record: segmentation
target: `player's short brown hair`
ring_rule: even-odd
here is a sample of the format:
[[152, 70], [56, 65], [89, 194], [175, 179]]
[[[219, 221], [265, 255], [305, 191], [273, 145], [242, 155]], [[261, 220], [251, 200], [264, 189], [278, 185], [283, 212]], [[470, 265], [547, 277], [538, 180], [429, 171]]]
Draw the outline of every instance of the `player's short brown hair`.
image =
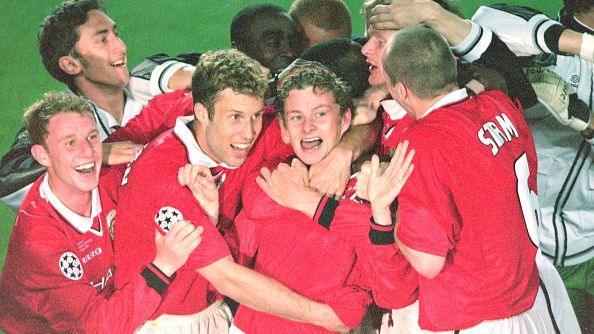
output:
[[350, 37], [352, 30], [351, 17], [349, 9], [342, 0], [295, 0], [291, 6], [289, 13], [293, 18], [300, 22], [308, 22], [326, 31], [337, 30], [342, 37]]
[[26, 109], [24, 113], [24, 118], [26, 123], [28, 135], [32, 145], [39, 144], [45, 146], [45, 140], [48, 134], [48, 125], [52, 117], [61, 113], [75, 113], [87, 116], [94, 120], [93, 110], [89, 101], [70, 92], [60, 92], [52, 91], [44, 94], [42, 99], [36, 102]]
[[399, 30], [389, 42], [383, 57], [383, 70], [389, 77], [392, 85], [400, 82], [409, 87], [414, 94], [423, 99], [430, 99], [457, 85], [457, 75], [456, 62], [448, 44], [440, 34], [427, 27], [417, 25]]
[[74, 76], [67, 73], [59, 67], [59, 59], [64, 56], [71, 55], [81, 57], [76, 53], [75, 46], [80, 37], [79, 33], [77, 28], [87, 22], [88, 18], [88, 13], [93, 10], [98, 10], [105, 13], [105, 10], [100, 0], [71, 0], [63, 3], [55, 8], [53, 12], [45, 18], [38, 35], [39, 41], [39, 50], [43, 64], [52, 77], [66, 84], [73, 91], [77, 91], [74, 82]]
[[352, 109], [352, 105], [350, 92], [350, 88], [343, 80], [339, 78], [321, 64], [314, 62], [310, 62], [310, 64], [301, 68], [297, 73], [287, 78], [283, 85], [281, 90], [278, 95], [278, 111], [280, 120], [285, 124], [285, 102], [290, 92], [295, 89], [299, 90], [311, 87], [317, 92], [327, 92], [331, 93], [337, 103], [340, 107], [339, 112], [341, 118], [347, 108]]
[[259, 98], [264, 98], [268, 88], [267, 79], [262, 70], [262, 66], [256, 61], [237, 50], [231, 49], [204, 53], [199, 60], [192, 78], [192, 93], [194, 103], [202, 103], [208, 111], [209, 118], [212, 119], [214, 114], [214, 104], [219, 92], [227, 88], [231, 88], [236, 93], [245, 94]]

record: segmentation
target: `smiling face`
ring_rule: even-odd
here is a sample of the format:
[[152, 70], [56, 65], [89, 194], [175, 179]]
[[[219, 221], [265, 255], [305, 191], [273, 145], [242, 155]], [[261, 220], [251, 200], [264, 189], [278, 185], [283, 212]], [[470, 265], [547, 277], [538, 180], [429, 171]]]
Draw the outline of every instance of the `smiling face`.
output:
[[70, 69], [76, 76], [75, 81], [78, 86], [85, 85], [102, 86], [122, 88], [128, 84], [130, 77], [127, 66], [126, 52], [127, 50], [125, 44], [118, 36], [115, 24], [106, 14], [98, 10], [93, 10], [88, 13], [87, 22], [77, 28], [79, 37], [74, 49], [75, 55], [69, 56], [77, 67]]
[[395, 30], [378, 30], [368, 29], [368, 34], [369, 38], [367, 42], [362, 48], [362, 52], [365, 57], [368, 64], [370, 73], [368, 81], [373, 86], [381, 86], [387, 84], [384, 79], [382, 67], [382, 55], [385, 45], [396, 32]]
[[219, 92], [214, 103], [214, 112], [211, 120], [209, 119], [207, 109], [200, 103], [195, 104], [195, 112], [197, 121], [194, 126], [197, 141], [203, 152], [218, 163], [224, 163], [232, 167], [239, 167], [246, 158], [251, 147], [258, 136], [262, 128], [263, 99], [249, 95], [235, 93], [230, 87]]
[[36, 159], [42, 164], [47, 167], [50, 186], [52, 190], [61, 200], [83, 196], [89, 196], [92, 189], [96, 188], [98, 184], [102, 153], [102, 148], [95, 122], [91, 115], [71, 112], [64, 112], [52, 116], [47, 127], [47, 135], [45, 139], [45, 145], [34, 145], [32, 151]]
[[345, 110], [344, 115], [340, 117], [340, 107], [336, 102], [332, 94], [327, 91], [321, 91], [310, 86], [303, 89], [294, 89], [290, 91], [284, 103], [284, 123], [281, 128], [283, 140], [291, 145], [297, 157], [307, 165], [315, 164], [324, 158], [336, 145], [350, 124], [351, 117], [350, 110]]

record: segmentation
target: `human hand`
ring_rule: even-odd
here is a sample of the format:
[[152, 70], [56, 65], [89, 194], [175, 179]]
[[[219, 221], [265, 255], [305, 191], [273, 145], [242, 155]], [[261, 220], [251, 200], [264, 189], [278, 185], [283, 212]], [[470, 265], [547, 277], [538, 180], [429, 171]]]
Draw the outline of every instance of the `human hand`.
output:
[[353, 119], [351, 125], [353, 126], [363, 124], [368, 124], [372, 122], [375, 118], [380, 105], [381, 100], [385, 98], [389, 94], [386, 90], [379, 86], [370, 86], [365, 92], [362, 98], [353, 100], [355, 111]]
[[155, 233], [156, 255], [153, 264], [158, 268], [166, 275], [170, 277], [185, 263], [191, 253], [201, 242], [201, 235], [203, 231], [203, 227], [199, 226], [197, 227], [187, 220], [182, 220], [172, 225], [168, 233], [163, 236], [156, 228]]
[[307, 167], [299, 160], [295, 158], [290, 165], [283, 163], [279, 164], [275, 170], [271, 172], [267, 167], [261, 168], [261, 176], [257, 177], [256, 182], [272, 200], [283, 206], [303, 212], [311, 217], [315, 214], [315, 210], [322, 195], [309, 187]]
[[[356, 190], [356, 196], [361, 199], [369, 201], [368, 197], [368, 187], [369, 179], [371, 171], [371, 161], [366, 161], [361, 165], [360, 170], [357, 174], [355, 190]], [[389, 162], [381, 161], [379, 164], [380, 175], [381, 173], [382, 175], [389, 165]]]
[[533, 67], [525, 69], [526, 74], [536, 93], [538, 100], [550, 113], [554, 118], [562, 124], [578, 131], [583, 131], [587, 129], [589, 121], [592, 117], [589, 108], [582, 101], [578, 99], [575, 91], [571, 85], [554, 72], [548, 69], [540, 67]]
[[374, 155], [371, 160], [369, 176], [369, 181], [367, 187], [367, 197], [370, 202], [375, 222], [380, 225], [391, 225], [390, 205], [391, 205], [414, 169], [412, 162], [415, 152], [414, 150], [410, 150], [407, 155], [408, 141], [404, 141], [398, 145], [387, 169], [382, 174], [379, 165], [380, 165], [378, 156]]
[[428, 0], [393, 0], [390, 5], [378, 5], [373, 8], [369, 17], [368, 21], [373, 30], [399, 30], [414, 25], [424, 23], [430, 13], [435, 9], [435, 5], [439, 6], [435, 2]]
[[350, 168], [352, 160], [352, 152], [342, 149], [338, 146], [335, 146], [324, 159], [309, 167], [309, 185], [313, 188], [322, 193], [324, 193], [331, 197], [340, 198], [342, 195], [347, 185], [350, 175]]
[[133, 161], [138, 153], [142, 149], [143, 145], [137, 144], [130, 141], [121, 141], [123, 142], [103, 143], [102, 144], [103, 149], [102, 162], [103, 165], [116, 165], [126, 163]]
[[191, 191], [194, 197], [208, 215], [211, 221], [215, 226], [218, 224], [219, 208], [219, 196], [217, 188], [209, 168], [205, 166], [199, 165], [186, 164], [178, 170], [178, 182], [183, 186], [187, 186]]

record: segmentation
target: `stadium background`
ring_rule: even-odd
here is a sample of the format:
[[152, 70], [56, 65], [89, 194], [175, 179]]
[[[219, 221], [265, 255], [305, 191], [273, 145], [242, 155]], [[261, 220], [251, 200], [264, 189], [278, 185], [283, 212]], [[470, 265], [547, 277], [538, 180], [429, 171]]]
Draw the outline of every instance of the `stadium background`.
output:
[[[146, 55], [164, 52], [172, 55], [188, 51], [203, 51], [220, 49], [230, 47], [229, 25], [234, 14], [240, 9], [250, 3], [266, 2], [265, 1], [215, 0], [164, 0], [160, 1], [130, 0], [121, 1], [111, 0], [104, 0], [104, 4], [110, 17], [118, 24], [118, 29], [127, 47], [128, 65], [130, 69]], [[0, 21], [0, 30], [3, 42], [0, 51], [0, 155], [4, 154], [12, 142], [16, 133], [22, 126], [22, 111], [29, 105], [40, 98], [45, 91], [66, 89], [63, 85], [51, 77], [43, 67], [37, 48], [37, 35], [40, 24], [48, 13], [62, 1], [16, 1], [0, 0], [4, 8], [11, 8], [11, 15], [3, 15]], [[15, 214], [4, 205], [0, 203], [0, 268], [3, 267], [8, 241], [13, 225]], [[544, 0], [538, 1], [519, 0], [506, 2], [512, 4], [525, 5], [542, 10], [553, 18], [562, 4], [562, 0]], [[354, 35], [364, 35], [364, 19], [358, 14], [363, 0], [345, 0], [352, 13]], [[482, 4], [503, 1], [457, 0], [467, 18]], [[272, 1], [288, 9], [293, 0]]]

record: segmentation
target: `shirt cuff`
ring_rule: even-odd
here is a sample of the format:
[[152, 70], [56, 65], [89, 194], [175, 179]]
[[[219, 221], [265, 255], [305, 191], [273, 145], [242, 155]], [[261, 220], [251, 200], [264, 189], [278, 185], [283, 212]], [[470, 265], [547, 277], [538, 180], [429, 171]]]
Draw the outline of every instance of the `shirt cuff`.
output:
[[395, 224], [393, 223], [390, 225], [378, 225], [374, 220], [372, 216], [370, 219], [370, 225], [369, 238], [372, 244], [377, 245], [384, 245], [395, 244], [394, 231]]
[[479, 59], [491, 43], [492, 37], [492, 31], [482, 27], [476, 23], [469, 21], [471, 24], [471, 30], [462, 42], [452, 48], [452, 52], [467, 62], [473, 62]]
[[170, 60], [163, 63], [157, 66], [153, 71], [150, 78], [149, 85], [149, 89], [150, 93], [154, 96], [159, 95], [163, 93], [169, 93], [174, 91], [168, 87], [168, 83], [171, 78], [177, 70], [190, 65], [179, 61]]
[[334, 214], [339, 203], [339, 201], [324, 195], [321, 199], [314, 215], [314, 222], [316, 222], [320, 225], [329, 230], [333, 219], [334, 219]]
[[[543, 52], [546, 53], [557, 53], [558, 49], [558, 39], [563, 29], [562, 28], [561, 24], [549, 18], [543, 14], [539, 14], [532, 17], [528, 22], [529, 27], [533, 44]], [[557, 32], [553, 35], [546, 33], [552, 28], [555, 29], [551, 31]], [[557, 36], [557, 40], [553, 41], [551, 40], [552, 36]]]
[[156, 291], [160, 294], [163, 295], [167, 288], [171, 283], [172, 278], [167, 277], [161, 270], [152, 263], [149, 263], [142, 272], [141, 274], [145, 280], [147, 285]]

